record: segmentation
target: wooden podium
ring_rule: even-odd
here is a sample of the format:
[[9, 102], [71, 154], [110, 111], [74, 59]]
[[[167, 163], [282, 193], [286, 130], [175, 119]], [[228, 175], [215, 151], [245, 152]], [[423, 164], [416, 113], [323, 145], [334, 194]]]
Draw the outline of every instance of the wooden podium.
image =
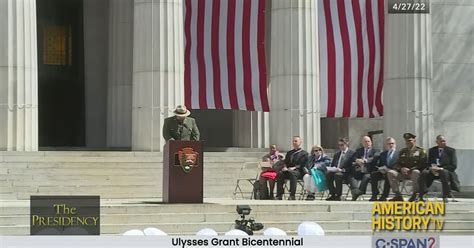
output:
[[163, 203], [203, 203], [203, 160], [202, 141], [182, 141], [170, 140], [164, 145], [163, 174]]

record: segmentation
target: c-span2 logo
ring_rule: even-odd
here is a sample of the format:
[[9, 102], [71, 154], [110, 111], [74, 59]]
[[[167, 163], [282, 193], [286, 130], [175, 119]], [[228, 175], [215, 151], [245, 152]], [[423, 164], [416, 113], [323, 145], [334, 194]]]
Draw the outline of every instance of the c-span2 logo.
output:
[[375, 248], [440, 248], [439, 241], [440, 241], [439, 236], [433, 235], [419, 235], [408, 233], [404, 235], [391, 235], [375, 234], [372, 238], [372, 247]]
[[100, 196], [30, 196], [30, 235], [100, 235]]

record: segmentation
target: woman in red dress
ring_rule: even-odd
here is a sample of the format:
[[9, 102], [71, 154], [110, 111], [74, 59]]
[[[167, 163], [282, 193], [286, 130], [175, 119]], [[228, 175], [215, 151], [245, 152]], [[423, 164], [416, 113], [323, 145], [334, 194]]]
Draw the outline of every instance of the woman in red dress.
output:
[[[270, 152], [264, 156], [263, 155], [262, 161], [265, 162], [261, 164], [265, 166], [261, 166], [262, 171], [259, 178], [260, 188], [260, 193], [261, 199], [274, 199], [274, 195], [273, 192], [275, 187], [275, 183], [277, 172], [275, 168], [281, 161], [282, 163], [283, 155], [277, 149], [276, 145], [270, 145]], [[268, 181], [268, 186], [266, 185]]]

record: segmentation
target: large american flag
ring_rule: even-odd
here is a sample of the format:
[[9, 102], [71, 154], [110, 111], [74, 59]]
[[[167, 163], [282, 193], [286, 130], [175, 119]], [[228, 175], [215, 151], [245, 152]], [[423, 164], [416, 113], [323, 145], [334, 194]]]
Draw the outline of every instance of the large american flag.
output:
[[[269, 111], [267, 95], [264, 44], [265, 25], [264, 20], [265, 0], [185, 0], [185, 103], [193, 109], [232, 109]], [[382, 0], [318, 0], [320, 69], [320, 96], [322, 117], [375, 117], [383, 115], [382, 97], [383, 77], [384, 8]]]
[[185, 84], [185, 104], [192, 109], [236, 109], [254, 111], [269, 111], [267, 95], [264, 40], [265, 28], [264, 18], [265, 0], [185, 0], [185, 10], [184, 14], [185, 20], [185, 70], [184, 74]]
[[319, 0], [318, 10], [319, 32], [321, 114], [327, 117], [375, 117], [383, 115], [382, 97], [383, 77], [384, 14], [383, 0]]

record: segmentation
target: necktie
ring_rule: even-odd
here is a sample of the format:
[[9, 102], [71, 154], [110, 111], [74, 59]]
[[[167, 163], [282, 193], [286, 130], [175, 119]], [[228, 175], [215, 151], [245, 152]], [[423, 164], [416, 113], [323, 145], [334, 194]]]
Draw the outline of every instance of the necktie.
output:
[[336, 167], [340, 168], [341, 167], [341, 163], [345, 155], [345, 152], [341, 152], [341, 154], [338, 162], [338, 166]]
[[364, 152], [364, 159], [367, 159], [368, 151], [368, 149], [365, 149]]
[[389, 165], [392, 158], [393, 152], [394, 151], [390, 150], [388, 155], [387, 158], [387, 165]]
[[439, 154], [438, 158], [439, 157], [440, 159], [443, 153], [443, 149], [441, 147], [439, 150], [438, 156]]

